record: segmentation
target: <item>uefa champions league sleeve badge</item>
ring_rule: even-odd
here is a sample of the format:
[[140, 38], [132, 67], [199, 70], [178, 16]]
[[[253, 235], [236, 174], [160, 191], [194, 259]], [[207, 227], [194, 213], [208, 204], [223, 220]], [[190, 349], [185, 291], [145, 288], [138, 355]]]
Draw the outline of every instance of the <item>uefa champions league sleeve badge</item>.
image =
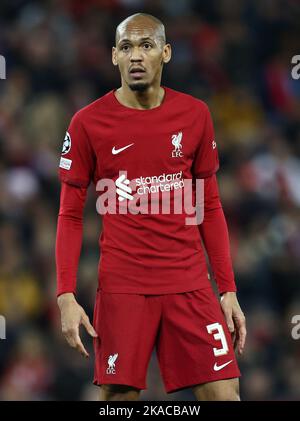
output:
[[62, 151], [62, 155], [64, 155], [68, 153], [69, 153], [69, 152], [71, 148], [71, 137], [69, 133], [70, 132], [66, 132], [66, 133], [63, 144]]

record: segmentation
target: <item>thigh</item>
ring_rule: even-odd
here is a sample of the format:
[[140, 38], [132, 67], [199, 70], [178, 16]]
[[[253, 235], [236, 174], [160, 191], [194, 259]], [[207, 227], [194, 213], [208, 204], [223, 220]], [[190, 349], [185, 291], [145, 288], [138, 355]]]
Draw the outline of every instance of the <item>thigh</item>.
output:
[[108, 293], [98, 290], [97, 295], [94, 312], [94, 326], [99, 338], [94, 339], [95, 363], [95, 367], [94, 384], [101, 385], [125, 385], [140, 389], [146, 389], [146, 374], [152, 351], [154, 347], [155, 340], [160, 318], [160, 302], [143, 295], [133, 294], [122, 294]]
[[167, 295], [164, 301], [161, 329], [157, 352], [162, 375], [167, 392], [172, 392], [184, 388], [214, 381], [240, 377], [240, 373], [235, 356], [230, 333], [228, 329], [218, 300], [211, 287], [186, 293]]
[[192, 389], [196, 399], [199, 401], [240, 401], [239, 390], [239, 378], [234, 378], [232, 379], [220, 380], [207, 383], [195, 386]]
[[130, 386], [124, 385], [112, 384], [114, 385], [107, 385], [105, 384], [100, 387], [99, 401], [135, 401], [139, 399], [140, 394], [140, 390]]

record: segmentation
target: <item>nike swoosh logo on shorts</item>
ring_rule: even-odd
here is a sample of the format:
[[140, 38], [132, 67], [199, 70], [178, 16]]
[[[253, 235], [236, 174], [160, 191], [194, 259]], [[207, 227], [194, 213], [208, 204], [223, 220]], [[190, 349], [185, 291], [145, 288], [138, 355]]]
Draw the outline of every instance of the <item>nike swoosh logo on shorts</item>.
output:
[[232, 362], [234, 360], [231, 360], [227, 362], [226, 363], [219, 366], [218, 367], [217, 363], [215, 363], [213, 369], [214, 367], [214, 371], [218, 371], [222, 369]]
[[130, 144], [126, 146], [119, 149], [115, 149], [115, 145], [112, 149], [112, 154], [114, 155], [118, 154], [131, 146], [135, 144], [133, 143], [131, 144]]

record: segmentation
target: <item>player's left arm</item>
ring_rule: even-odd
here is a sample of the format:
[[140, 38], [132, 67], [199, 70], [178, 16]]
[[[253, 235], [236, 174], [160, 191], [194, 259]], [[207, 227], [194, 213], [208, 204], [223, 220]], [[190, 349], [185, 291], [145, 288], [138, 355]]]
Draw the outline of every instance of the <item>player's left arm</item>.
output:
[[246, 321], [245, 316], [240, 306], [235, 292], [227, 292], [222, 294], [221, 299], [221, 305], [229, 330], [232, 335], [234, 343], [234, 347], [237, 348], [239, 354], [242, 355], [244, 350], [247, 332], [246, 327]]
[[197, 121], [202, 125], [200, 130], [201, 134], [194, 158], [192, 169], [192, 174], [195, 179], [204, 179], [204, 219], [199, 228], [211, 265], [221, 298], [221, 306], [224, 313], [227, 324], [239, 353], [242, 354], [244, 348], [246, 335], [246, 326], [245, 317], [238, 302], [230, 252], [229, 238], [227, 225], [220, 200], [216, 176], [215, 174], [219, 167], [218, 149], [215, 139], [214, 127], [211, 114], [207, 105], [200, 101], [199, 106], [200, 113]]
[[199, 230], [206, 250], [209, 258], [213, 274], [216, 281], [221, 298], [221, 305], [229, 330], [233, 336], [234, 346], [238, 348], [238, 353], [242, 354], [244, 349], [246, 336], [246, 322], [244, 314], [239, 304], [236, 293], [237, 290], [235, 282], [230, 251], [230, 247], [228, 229], [219, 195], [216, 175], [214, 174], [204, 179], [204, 218], [202, 224], [199, 225]]

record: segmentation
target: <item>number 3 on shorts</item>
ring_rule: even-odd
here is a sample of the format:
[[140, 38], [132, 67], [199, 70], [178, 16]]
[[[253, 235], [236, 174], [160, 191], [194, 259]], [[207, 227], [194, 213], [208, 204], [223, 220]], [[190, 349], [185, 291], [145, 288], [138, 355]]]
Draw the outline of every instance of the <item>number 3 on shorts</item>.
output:
[[[220, 340], [223, 347], [219, 348], [213, 348], [214, 354], [216, 356], [221, 356], [227, 354], [229, 350], [228, 346], [224, 332], [222, 325], [219, 323], [215, 323], [211, 324], [206, 326], [206, 327], [209, 334], [212, 334], [215, 340]], [[216, 331], [217, 332], [213, 334], [214, 333], [212, 332]]]

